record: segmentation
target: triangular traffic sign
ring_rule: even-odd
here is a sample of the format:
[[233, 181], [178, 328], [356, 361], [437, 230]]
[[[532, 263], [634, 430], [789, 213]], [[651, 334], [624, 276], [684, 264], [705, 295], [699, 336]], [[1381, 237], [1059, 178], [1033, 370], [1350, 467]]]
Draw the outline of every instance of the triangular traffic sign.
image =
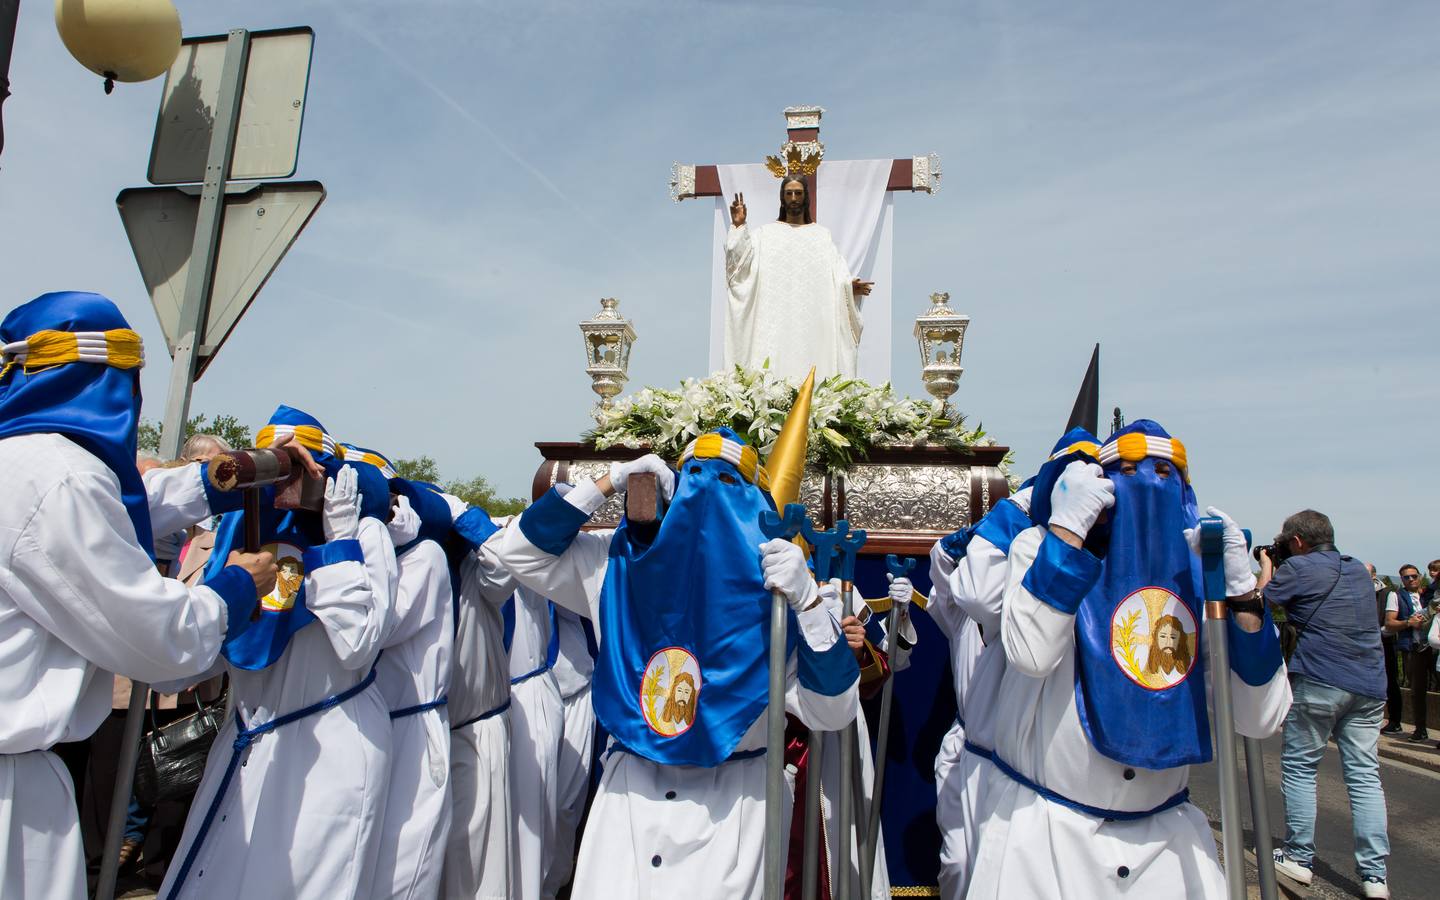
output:
[[[197, 353], [196, 376], [197, 380], [325, 197], [324, 185], [312, 181], [258, 183], [242, 192], [226, 194], [224, 219], [205, 329]], [[124, 189], [117, 197], [118, 209], [172, 356], [177, 340], [199, 205], [196, 189], [157, 187]]]

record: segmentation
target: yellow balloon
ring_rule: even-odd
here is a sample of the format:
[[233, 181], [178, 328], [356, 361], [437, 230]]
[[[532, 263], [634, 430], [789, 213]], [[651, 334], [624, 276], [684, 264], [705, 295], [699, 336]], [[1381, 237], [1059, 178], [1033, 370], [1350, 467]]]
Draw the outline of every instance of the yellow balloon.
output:
[[55, 17], [57, 29], [64, 44], [75, 59], [95, 73], [122, 82], [145, 81], [165, 73], [178, 55], [181, 41], [181, 27], [178, 12], [170, 0], [55, 0]]

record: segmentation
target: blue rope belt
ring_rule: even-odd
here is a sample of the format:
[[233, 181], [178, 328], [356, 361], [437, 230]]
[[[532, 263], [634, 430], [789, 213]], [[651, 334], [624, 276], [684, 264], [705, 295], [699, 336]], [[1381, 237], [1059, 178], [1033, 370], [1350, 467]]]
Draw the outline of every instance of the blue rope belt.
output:
[[1029, 789], [1047, 800], [1072, 809], [1087, 815], [1107, 821], [1134, 821], [1144, 819], [1179, 805], [1188, 801], [1188, 787], [1183, 789], [1152, 809], [1140, 811], [1130, 811], [1112, 810], [1088, 805], [1064, 796], [1032, 781], [1005, 762], [993, 751], [974, 744], [968, 740], [964, 743], [966, 750], [992, 762], [998, 770], [1017, 783]]
[[374, 665], [360, 682], [344, 691], [304, 708], [275, 718], [261, 725], [247, 730], [237, 710], [236, 715], [237, 733], [229, 763], [168, 894], [165, 900], [173, 900], [178, 896], [206, 838], [220, 806], [223, 801], [244, 753], [257, 738], [293, 722], [330, 709], [360, 694], [375, 681], [376, 670]]
[[[757, 758], [765, 756], [767, 749], [763, 747], [750, 750], [734, 752], [719, 764], [723, 765], [732, 762]], [[604, 755], [604, 759], [608, 760], [610, 756], [621, 753], [636, 756], [643, 759], [647, 759], [616, 741], [612, 741], [611, 745]]]
[[389, 712], [390, 719], [395, 720], [420, 713], [430, 709], [434, 709], [446, 706], [448, 702], [448, 695], [443, 695], [435, 700]]
[[508, 710], [511, 704], [511, 700], [507, 698], [505, 702], [499, 706], [486, 712], [480, 714], [456, 725], [452, 725], [450, 729], [452, 732], [468, 726], [477, 722], [489, 719], [498, 715]]
[[531, 671], [511, 679], [510, 683], [512, 687], [523, 683], [533, 678], [551, 670], [553, 664], [549, 660], [546, 663]]
[[550, 602], [549, 606], [550, 630], [550, 637], [547, 648], [546, 661], [538, 668], [510, 680], [512, 687], [527, 681], [552, 669], [558, 659], [559, 645], [559, 632], [556, 621], [554, 604]]

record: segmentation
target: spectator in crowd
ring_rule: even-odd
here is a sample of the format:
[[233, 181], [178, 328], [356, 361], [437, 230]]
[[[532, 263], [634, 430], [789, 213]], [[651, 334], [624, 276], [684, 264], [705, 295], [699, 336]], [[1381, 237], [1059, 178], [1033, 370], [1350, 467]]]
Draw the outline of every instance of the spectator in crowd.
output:
[[1297, 630], [1297, 643], [1289, 664], [1294, 701], [1285, 721], [1281, 765], [1286, 814], [1285, 846], [1275, 851], [1276, 869], [1305, 886], [1312, 881], [1315, 850], [1316, 772], [1330, 737], [1336, 740], [1351, 808], [1356, 865], [1366, 897], [1389, 897], [1385, 868], [1389, 852], [1385, 801], [1379, 778], [1377, 748], [1382, 709], [1386, 696], [1380, 635], [1371, 624], [1374, 583], [1361, 562], [1337, 552], [1332, 524], [1326, 515], [1307, 509], [1286, 519], [1275, 543], [1287, 557], [1277, 569], [1270, 554], [1262, 550], [1259, 588], [1267, 602], [1283, 608]]
[[1427, 722], [1427, 699], [1429, 675], [1435, 664], [1435, 652], [1425, 643], [1425, 627], [1427, 621], [1420, 593], [1420, 576], [1418, 568], [1411, 563], [1400, 567], [1401, 587], [1388, 595], [1386, 606], [1385, 631], [1396, 635], [1396, 648], [1405, 655], [1407, 676], [1409, 680], [1412, 709], [1415, 729], [1409, 739], [1413, 743], [1428, 739]]
[[1403, 697], [1399, 683], [1398, 661], [1395, 635], [1386, 629], [1387, 605], [1391, 590], [1379, 577], [1373, 564], [1366, 562], [1366, 568], [1370, 575], [1375, 592], [1379, 628], [1381, 632], [1382, 646], [1385, 662], [1387, 695], [1386, 704], [1386, 720], [1381, 734], [1398, 734], [1402, 729]]

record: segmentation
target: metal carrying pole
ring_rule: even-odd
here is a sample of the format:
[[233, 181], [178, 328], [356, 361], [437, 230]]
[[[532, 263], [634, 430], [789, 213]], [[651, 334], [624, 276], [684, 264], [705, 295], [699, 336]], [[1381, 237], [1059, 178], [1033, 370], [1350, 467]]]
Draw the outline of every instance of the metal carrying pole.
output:
[[[765, 900], [783, 900], [785, 865], [782, 809], [784, 790], [785, 681], [787, 632], [787, 602], [784, 594], [775, 589], [772, 593], [769, 658], [769, 688], [767, 718], [766, 795], [764, 870]], [[805, 517], [803, 504], [786, 504], [783, 517], [768, 509], [761, 512], [759, 523], [760, 531], [768, 538], [793, 539], [801, 530]]]
[[[855, 719], [845, 727], [841, 735], [839, 818], [838, 855], [836, 870], [836, 900], [850, 900], [852, 893], [852, 862], [856, 857], [855, 829], [863, 817], [863, 797], [856, 794], [852, 786], [858, 782], [857, 756], [859, 735]], [[844, 534], [839, 543], [841, 566], [843, 619], [855, 614], [853, 583], [857, 554], [868, 538], [864, 530], [850, 530], [848, 521], [842, 520], [836, 524], [836, 531]], [[861, 808], [862, 816], [856, 817], [856, 808]]]
[[[228, 34], [218, 99], [216, 104], [180, 322], [179, 339], [175, 346], [160, 443], [160, 455], [170, 460], [178, 457], [183, 444], [199, 347], [203, 340], [223, 222], [225, 187], [229, 177], [251, 37], [246, 29], [232, 29]], [[114, 896], [124, 825], [131, 794], [149, 685], [134, 681], [125, 721], [113, 795], [108, 818], [102, 862], [95, 897], [108, 900]]]
[[[866, 831], [867, 838], [862, 847], [862, 883], [868, 883], [874, 867], [879, 846], [881, 806], [884, 788], [890, 724], [892, 718], [895, 662], [898, 658], [901, 604], [893, 603], [889, 612], [887, 631], [891, 661], [891, 672], [882, 688], [880, 715], [878, 725], [876, 754], [874, 762], [874, 779]], [[887, 572], [895, 578], [906, 577], [914, 567], [915, 559], [907, 558], [902, 561], [895, 554], [888, 554], [886, 560]]]
[[1273, 843], [1270, 829], [1263, 762], [1263, 748], [1260, 740], [1245, 736], [1242, 740], [1245, 757], [1247, 781], [1249, 785], [1251, 816], [1255, 837], [1255, 851], [1261, 896], [1262, 900], [1278, 900], [1278, 890], [1273, 855]]
[[[814, 900], [818, 897], [821, 830], [821, 801], [823, 777], [823, 764], [822, 747], [825, 733], [814, 729], [809, 729], [807, 754], [804, 835], [804, 857], [802, 867], [802, 900]], [[816, 531], [807, 518], [802, 527], [803, 538], [810, 544], [815, 576], [818, 585], [829, 582], [837, 545], [845, 534], [840, 528]]]
[[1207, 517], [1199, 521], [1202, 569], [1206, 597], [1205, 608], [1205, 629], [1214, 711], [1214, 732], [1218, 772], [1224, 865], [1228, 897], [1232, 900], [1246, 900], [1246, 886], [1238, 766], [1231, 690], [1228, 635], [1229, 617], [1223, 566], [1223, 524], [1219, 518]]

